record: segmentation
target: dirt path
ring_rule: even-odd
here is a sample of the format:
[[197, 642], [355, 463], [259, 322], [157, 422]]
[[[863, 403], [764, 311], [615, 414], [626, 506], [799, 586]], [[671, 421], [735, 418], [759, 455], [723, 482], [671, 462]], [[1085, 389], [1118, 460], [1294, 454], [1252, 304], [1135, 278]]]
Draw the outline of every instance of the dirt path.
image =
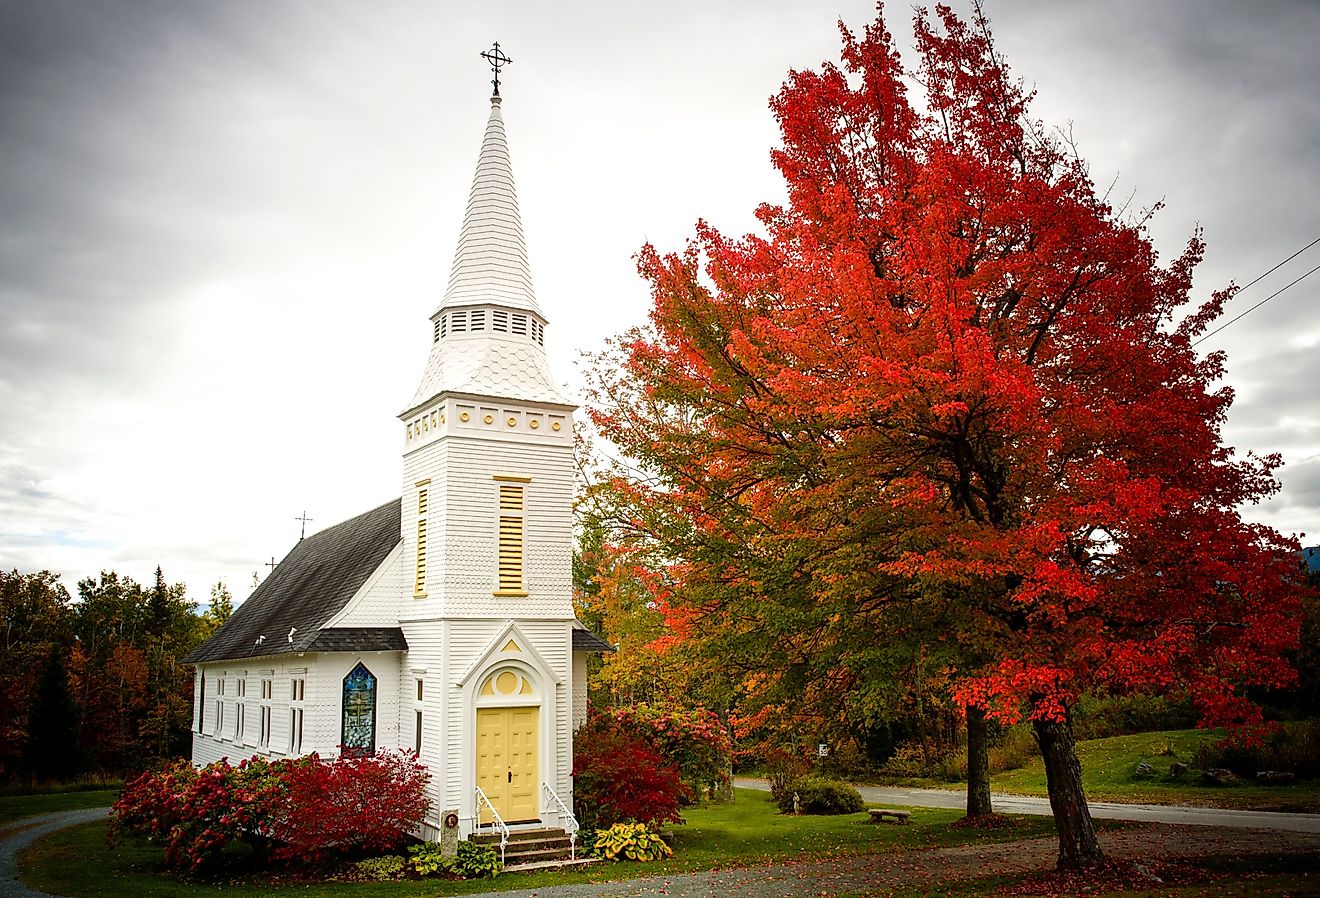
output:
[[[1058, 854], [1055, 838], [1024, 841], [867, 856], [601, 883], [501, 892], [510, 898], [633, 898], [637, 896], [665, 896], [669, 898], [705, 898], [735, 895], [739, 898], [789, 898], [826, 893], [862, 892], [972, 880], [990, 876], [1051, 870]], [[1103, 834], [1102, 845], [1111, 858], [1151, 861], [1223, 856], [1245, 857], [1284, 853], [1320, 853], [1320, 834], [1184, 826], [1150, 825]]]

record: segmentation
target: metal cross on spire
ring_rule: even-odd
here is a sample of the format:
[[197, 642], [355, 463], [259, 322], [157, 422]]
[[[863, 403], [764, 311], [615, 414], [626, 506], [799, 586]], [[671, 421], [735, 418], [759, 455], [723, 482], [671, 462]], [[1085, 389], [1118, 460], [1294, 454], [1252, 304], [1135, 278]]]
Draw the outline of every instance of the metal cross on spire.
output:
[[494, 88], [493, 96], [499, 97], [499, 79], [501, 67], [512, 63], [513, 60], [501, 51], [497, 40], [491, 50], [483, 51], [480, 55], [489, 62], [495, 74], [492, 83]]
[[293, 518], [302, 522], [302, 525], [300, 535], [300, 542], [305, 536], [305, 529], [306, 523], [315, 520], [307, 516], [304, 509], [301, 516]]

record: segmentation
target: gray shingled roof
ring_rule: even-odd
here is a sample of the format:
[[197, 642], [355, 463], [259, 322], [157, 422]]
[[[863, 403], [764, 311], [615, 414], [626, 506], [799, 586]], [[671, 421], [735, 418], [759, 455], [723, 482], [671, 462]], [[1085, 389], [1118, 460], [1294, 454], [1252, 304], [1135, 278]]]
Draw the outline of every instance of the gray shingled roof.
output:
[[341, 627], [321, 629], [310, 646], [310, 650], [320, 652], [353, 651], [406, 651], [408, 646], [401, 627]]
[[572, 652], [583, 652], [612, 653], [616, 651], [615, 647], [590, 630], [580, 621], [575, 618], [572, 629]]
[[400, 541], [400, 500], [393, 501], [301, 540], [241, 606], [219, 631], [183, 659], [185, 663], [226, 660], [309, 651], [407, 650], [400, 628], [336, 628], [323, 631], [322, 626], [344, 607]]

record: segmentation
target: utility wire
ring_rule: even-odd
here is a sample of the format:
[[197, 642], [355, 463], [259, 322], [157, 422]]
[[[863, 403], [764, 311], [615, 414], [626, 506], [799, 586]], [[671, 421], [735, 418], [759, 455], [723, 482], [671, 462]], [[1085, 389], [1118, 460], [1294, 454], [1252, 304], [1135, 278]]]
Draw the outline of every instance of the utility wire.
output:
[[1300, 249], [1271, 268], [1237, 291], [1239, 294], [1260, 281], [1320, 242], [1319, 236], [1310, 243]]
[[[1290, 283], [1276, 291], [1213, 330], [1194, 341], [1191, 345], [1195, 346], [1217, 334], [1268, 302], [1311, 275], [1320, 270], [1320, 266], [1316, 266]], [[1285, 263], [1281, 262], [1264, 275], [1252, 282], [1252, 285]], [[1297, 254], [1288, 258], [1294, 258]], [[1320, 242], [1318, 237], [1316, 242]]]

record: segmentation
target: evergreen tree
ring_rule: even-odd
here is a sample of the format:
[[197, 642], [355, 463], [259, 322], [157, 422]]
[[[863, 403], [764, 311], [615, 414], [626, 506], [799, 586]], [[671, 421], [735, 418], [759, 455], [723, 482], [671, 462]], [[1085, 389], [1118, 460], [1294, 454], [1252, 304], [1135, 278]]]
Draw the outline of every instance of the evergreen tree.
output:
[[67, 781], [76, 777], [81, 771], [76, 740], [76, 716], [74, 703], [70, 692], [63, 647], [54, 647], [48, 653], [38, 678], [28, 724], [28, 736], [23, 765], [24, 772], [35, 780], [44, 782]]

